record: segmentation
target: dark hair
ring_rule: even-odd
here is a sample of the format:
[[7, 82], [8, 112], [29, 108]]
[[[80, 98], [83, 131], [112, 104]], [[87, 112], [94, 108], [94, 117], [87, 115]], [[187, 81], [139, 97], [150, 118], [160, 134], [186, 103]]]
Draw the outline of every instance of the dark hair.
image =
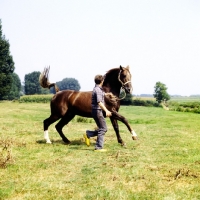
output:
[[94, 80], [96, 84], [100, 84], [104, 79], [105, 78], [101, 75], [96, 75], [94, 79]]

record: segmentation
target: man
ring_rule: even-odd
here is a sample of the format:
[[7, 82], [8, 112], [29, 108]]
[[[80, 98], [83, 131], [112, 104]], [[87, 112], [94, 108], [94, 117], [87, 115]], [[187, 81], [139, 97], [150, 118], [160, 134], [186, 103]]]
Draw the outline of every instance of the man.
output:
[[85, 139], [85, 142], [87, 146], [90, 146], [90, 139], [88, 138], [92, 137], [97, 136], [97, 140], [95, 146], [95, 151], [98, 152], [102, 152], [107, 150], [103, 149], [104, 141], [104, 136], [107, 131], [107, 127], [106, 122], [103, 115], [103, 111], [105, 111], [106, 115], [106, 117], [109, 117], [113, 114], [105, 107], [104, 102], [104, 94], [105, 94], [102, 87], [104, 79], [102, 75], [96, 75], [94, 80], [95, 82], [95, 86], [92, 93], [92, 115], [95, 121], [98, 128], [98, 129], [94, 131], [89, 131], [88, 129], [84, 135], [83, 135]]

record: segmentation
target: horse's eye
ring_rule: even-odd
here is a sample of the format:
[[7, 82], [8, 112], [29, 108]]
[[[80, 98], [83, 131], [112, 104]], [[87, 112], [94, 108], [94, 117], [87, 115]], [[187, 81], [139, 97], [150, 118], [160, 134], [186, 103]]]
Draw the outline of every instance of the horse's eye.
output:
[[123, 79], [124, 78], [127, 76], [123, 74], [121, 75]]

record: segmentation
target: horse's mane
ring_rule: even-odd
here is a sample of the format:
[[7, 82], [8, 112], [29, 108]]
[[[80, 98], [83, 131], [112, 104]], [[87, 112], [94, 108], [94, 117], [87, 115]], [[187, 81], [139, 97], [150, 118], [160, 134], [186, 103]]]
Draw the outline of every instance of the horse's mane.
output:
[[110, 93], [105, 93], [105, 101], [107, 105], [114, 106], [114, 107], [117, 106], [119, 99], [118, 97], [113, 94], [114, 93], [108, 92]]
[[[108, 87], [120, 88], [121, 86], [121, 84], [118, 77], [120, 72], [120, 70], [121, 70], [125, 69], [129, 71], [129, 67], [127, 65], [127, 68], [124, 68], [120, 66], [120, 68], [113, 68], [106, 72], [106, 74], [104, 76], [104, 81], [103, 86]], [[110, 92], [109, 92], [105, 94], [105, 102], [110, 105], [117, 105], [118, 103], [121, 99], [117, 96]]]
[[[105, 77], [113, 74], [114, 73], [119, 72], [121, 70], [118, 68], [114, 68], [110, 69], [109, 72], [108, 70], [104, 76], [105, 76]], [[129, 71], [129, 68], [123, 68], [125, 69]], [[129, 67], [129, 66], [128, 65], [128, 67]]]
[[118, 72], [119, 70], [119, 68], [112, 68], [114, 69], [110, 69], [109, 72], [108, 70], [104, 76], [105, 78], [112, 75], [114, 73]]
[[[120, 69], [118, 68], [113, 68], [109, 70], [109, 72], [108, 70], [104, 76], [104, 81], [103, 85], [107, 85], [108, 84], [109, 86], [114, 84], [115, 85], [116, 76], [118, 75]], [[106, 104], [112, 106], [116, 106], [118, 104], [119, 98], [112, 93], [110, 92], [106, 92], [105, 95], [105, 100]]]

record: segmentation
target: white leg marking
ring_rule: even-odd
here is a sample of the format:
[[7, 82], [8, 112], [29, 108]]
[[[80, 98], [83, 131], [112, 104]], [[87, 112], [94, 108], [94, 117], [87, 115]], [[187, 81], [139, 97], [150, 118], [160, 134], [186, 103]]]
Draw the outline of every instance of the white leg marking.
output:
[[137, 134], [136, 134], [134, 130], [132, 130], [131, 134], [132, 132], [132, 139], [134, 140], [138, 140]]
[[52, 144], [51, 143], [51, 142], [49, 138], [48, 131], [47, 129], [45, 132], [44, 130], [44, 138], [46, 139], [46, 143]]
[[133, 129], [131, 133], [132, 133], [132, 136], [136, 136], [137, 138], [137, 135]]

